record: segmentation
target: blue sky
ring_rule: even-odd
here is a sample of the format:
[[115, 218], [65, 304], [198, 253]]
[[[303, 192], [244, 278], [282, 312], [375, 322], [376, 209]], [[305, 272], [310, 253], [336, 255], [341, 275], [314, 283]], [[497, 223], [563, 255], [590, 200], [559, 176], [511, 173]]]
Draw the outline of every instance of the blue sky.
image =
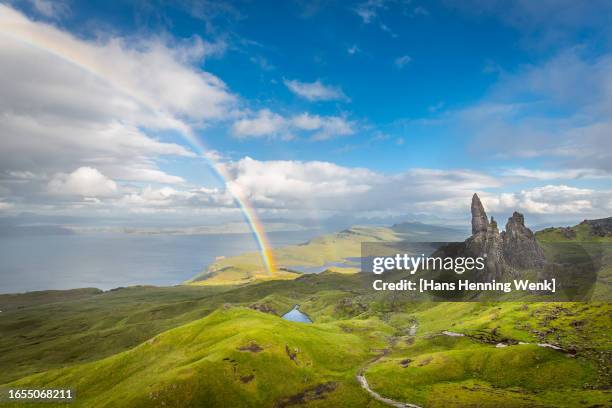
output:
[[[434, 221], [465, 217], [465, 200], [477, 190], [493, 213], [502, 214], [517, 208], [543, 223], [603, 216], [612, 213], [612, 84], [610, 44], [612, 8], [608, 2], [531, 1], [402, 1], [172, 2], [91, 1], [87, 2], [7, 1], [0, 11], [7, 24], [0, 37], [9, 47], [0, 60], [29, 65], [30, 69], [0, 68], [7, 84], [39, 84], [33, 87], [15, 86], [2, 106], [7, 159], [0, 169], [0, 209], [12, 215], [27, 211], [50, 214], [81, 212], [88, 216], [197, 217], [200, 223], [235, 217], [230, 191], [241, 191], [265, 217], [323, 218], [348, 212], [360, 217], [402, 216]], [[206, 155], [226, 170], [229, 178], [221, 182], [185, 135], [190, 133], [206, 146]]]

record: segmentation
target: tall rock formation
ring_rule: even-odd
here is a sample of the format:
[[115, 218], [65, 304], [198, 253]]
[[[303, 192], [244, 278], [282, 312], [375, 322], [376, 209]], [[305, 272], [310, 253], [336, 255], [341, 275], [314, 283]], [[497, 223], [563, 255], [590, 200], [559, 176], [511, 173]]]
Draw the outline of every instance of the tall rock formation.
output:
[[472, 225], [472, 235], [475, 235], [481, 232], [486, 232], [489, 226], [487, 216], [483, 206], [477, 194], [473, 194], [471, 205]]
[[539, 268], [543, 266], [545, 261], [544, 252], [536, 240], [533, 232], [525, 226], [523, 215], [515, 211], [512, 216], [508, 220], [505, 231], [501, 235], [503, 243], [503, 249], [504, 261], [513, 268]]
[[468, 255], [474, 257], [486, 257], [486, 270], [481, 278], [485, 280], [499, 279], [503, 273], [503, 262], [502, 241], [499, 233], [497, 224], [493, 217], [488, 221], [487, 215], [481, 202], [477, 194], [473, 194], [471, 206], [472, 220], [472, 236], [465, 241], [465, 245]]
[[501, 278], [506, 274], [511, 273], [513, 269], [538, 268], [544, 265], [544, 252], [537, 242], [533, 233], [529, 228], [525, 227], [523, 215], [515, 211], [506, 224], [506, 230], [500, 234], [497, 224], [493, 217], [489, 220], [482, 204], [477, 194], [473, 194], [471, 206], [472, 222], [472, 236], [465, 241], [465, 250], [468, 256], [477, 257], [486, 257], [486, 269], [481, 276], [483, 280], [488, 281]]

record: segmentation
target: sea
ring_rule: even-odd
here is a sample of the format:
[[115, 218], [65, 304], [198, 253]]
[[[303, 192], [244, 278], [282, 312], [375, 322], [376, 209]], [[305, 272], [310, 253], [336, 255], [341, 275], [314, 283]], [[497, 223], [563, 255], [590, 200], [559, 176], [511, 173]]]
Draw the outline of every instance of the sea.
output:
[[[123, 286], [146, 285], [166, 286], [179, 284], [201, 272], [219, 256], [230, 256], [259, 249], [251, 234], [179, 235], [143, 235], [120, 233], [94, 232], [65, 235], [0, 236], [0, 293], [19, 293], [29, 291], [93, 287], [105, 290]], [[302, 243], [321, 234], [320, 230], [312, 230], [268, 233], [268, 239], [273, 247]]]

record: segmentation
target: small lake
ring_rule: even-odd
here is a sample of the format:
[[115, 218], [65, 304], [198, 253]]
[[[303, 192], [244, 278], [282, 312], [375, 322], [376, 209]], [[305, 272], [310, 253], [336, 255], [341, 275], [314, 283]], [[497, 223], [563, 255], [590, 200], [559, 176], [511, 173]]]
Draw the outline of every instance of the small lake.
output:
[[292, 310], [291, 310], [282, 316], [282, 318], [289, 321], [305, 323], [312, 323], [312, 321], [306, 314], [302, 313], [299, 309], [299, 305], [295, 305]]

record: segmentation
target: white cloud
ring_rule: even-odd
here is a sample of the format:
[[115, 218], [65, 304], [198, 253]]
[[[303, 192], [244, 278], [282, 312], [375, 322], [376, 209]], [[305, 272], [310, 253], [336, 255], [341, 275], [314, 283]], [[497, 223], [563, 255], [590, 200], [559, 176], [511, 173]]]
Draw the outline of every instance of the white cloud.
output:
[[0, 201], [0, 211], [7, 210], [13, 207], [13, 205], [11, 203]]
[[147, 214], [158, 212], [173, 212], [192, 213], [197, 212], [203, 209], [234, 209], [235, 207], [232, 196], [226, 191], [222, 191], [216, 188], [203, 188], [177, 189], [169, 187], [155, 188], [149, 185], [141, 189], [137, 190], [125, 195], [114, 202], [114, 205], [125, 208], [128, 211], [134, 213]]
[[96, 197], [113, 196], [118, 190], [117, 184], [94, 168], [88, 167], [81, 167], [69, 174], [56, 174], [48, 185], [48, 189], [51, 194], [69, 196]]
[[508, 187], [508, 177], [501, 175], [495, 175], [463, 169], [452, 169], [448, 170], [421, 168], [413, 168], [397, 174], [382, 174], [363, 168], [344, 167], [328, 162], [278, 161], [260, 161], [246, 157], [239, 161], [224, 164], [231, 179], [229, 188], [247, 198], [265, 213], [284, 210], [290, 215], [312, 210], [328, 214], [347, 213], [362, 215], [373, 213], [382, 214], [422, 214], [424, 219], [441, 217], [449, 219], [455, 218], [469, 219], [469, 204], [473, 193], [478, 192], [483, 198], [488, 211], [507, 216], [518, 209], [536, 220], [556, 219], [595, 218], [606, 216], [612, 208], [612, 190], [597, 190], [560, 185], [549, 185], [504, 193], [490, 193]]
[[[225, 121], [234, 117], [237, 99], [220, 79], [200, 68], [203, 59], [223, 51], [223, 44], [211, 44], [197, 37], [173, 41], [166, 38], [124, 38], [102, 34], [90, 40], [78, 38], [50, 24], [32, 20], [6, 5], [0, 4], [0, 126], [2, 130], [2, 148], [0, 152], [0, 174], [36, 174], [36, 178], [22, 178], [18, 183], [1, 176], [2, 189], [9, 200], [26, 204], [30, 200], [41, 201], [40, 193], [69, 191], [78, 194], [89, 191], [77, 182], [82, 173], [72, 174], [73, 169], [92, 168], [115, 182], [141, 182], [169, 184], [185, 183], [184, 179], [160, 169], [157, 164], [170, 156], [197, 157], [192, 151], [180, 144], [166, 141], [160, 136], [172, 132], [191, 137], [195, 128], [217, 121]], [[92, 192], [105, 194], [111, 192], [110, 183], [102, 184], [103, 188]], [[39, 12], [50, 5], [46, 2], [38, 2]]]
[[325, 85], [319, 80], [312, 82], [301, 82], [297, 80], [286, 80], [285, 78], [284, 83], [290, 91], [298, 96], [310, 101], [349, 100], [339, 87]]
[[257, 137], [277, 135], [286, 128], [286, 122], [283, 117], [266, 109], [262, 109], [257, 113], [255, 117], [241, 119], [234, 123], [232, 127], [232, 133], [239, 138], [252, 137]]
[[277, 208], [303, 208], [318, 201], [337, 198], [344, 199], [344, 197], [369, 191], [374, 181], [378, 178], [376, 174], [366, 169], [350, 169], [326, 162], [272, 161], [259, 161], [247, 157], [239, 161], [226, 164], [226, 169], [232, 178], [228, 186], [230, 190], [235, 191], [261, 206]]
[[514, 193], [504, 193], [496, 195], [486, 195], [486, 201], [493, 211], [503, 211], [508, 212], [518, 210], [529, 214], [560, 215], [575, 215], [586, 218], [593, 214], [597, 216], [605, 213], [605, 209], [609, 206], [612, 199], [612, 191], [597, 191], [590, 189], [579, 188], [562, 185], [548, 185], [521, 191]]
[[308, 113], [304, 113], [287, 118], [263, 108], [253, 116], [248, 118], [241, 119], [235, 122], [232, 127], [232, 134], [239, 138], [245, 138], [274, 137], [288, 140], [294, 138], [293, 133], [305, 131], [309, 133], [312, 140], [325, 140], [339, 136], [345, 136], [353, 134], [355, 125], [354, 123], [342, 117], [313, 115]]
[[394, 64], [396, 68], [401, 69], [405, 67], [407, 65], [412, 61], [412, 58], [411, 57], [407, 55], [404, 55], [399, 57], [394, 60]]
[[303, 113], [303, 114], [295, 116], [291, 119], [293, 125], [298, 128], [304, 130], [315, 131], [312, 137], [313, 140], [326, 140], [338, 136], [347, 136], [355, 133], [354, 124], [343, 117], [311, 115], [307, 113]]
[[[327, 211], [349, 211], [353, 212], [368, 211], [392, 211], [397, 212], [419, 210], [431, 211], [433, 205], [437, 208], [438, 202], [441, 209], [446, 212], [468, 203], [473, 192], [500, 186], [500, 182], [493, 177], [466, 170], [447, 171], [431, 169], [413, 169], [394, 175], [386, 175], [363, 168], [343, 167], [330, 162], [274, 161], [259, 161], [247, 157], [239, 161], [225, 164], [227, 172], [231, 175], [230, 188], [240, 193], [262, 208], [301, 210], [311, 208], [316, 208]], [[449, 200], [452, 204], [441, 204], [445, 200]], [[463, 204], [458, 204], [463, 199]]]
[[316, 130], [321, 128], [323, 120], [319, 115], [313, 115], [306, 113], [302, 113], [304, 114], [297, 115], [292, 118], [292, 121], [295, 126], [301, 129], [308, 130]]
[[[91, 74], [115, 88], [112, 102], [120, 106], [107, 106], [118, 113], [126, 109], [138, 119], [144, 120], [144, 124], [179, 128], [183, 127], [173, 115], [183, 115], [194, 120], [218, 118], [228, 114], [236, 97], [227, 91], [225, 84], [216, 76], [196, 68], [194, 64], [206, 56], [205, 43], [197, 36], [188, 41], [167, 44], [159, 39], [125, 40], [119, 37], [112, 37], [102, 41], [84, 41], [50, 25], [29, 20], [18, 12], [1, 4], [0, 9], [1, 32], [9, 36], [3, 38], [4, 60], [8, 54], [18, 59], [5, 68], [13, 75], [15, 69], [24, 66], [22, 59], [55, 62], [46, 66], [48, 73], [34, 65], [20, 74], [23, 79], [54, 79], [53, 84], [70, 82], [82, 84], [86, 78], [92, 83]], [[74, 92], [69, 96], [76, 97], [80, 94], [87, 107], [93, 107], [92, 102], [88, 102], [82, 91], [78, 93]], [[73, 64], [74, 69], [58, 60], [53, 55], [64, 56], [63, 60]], [[32, 49], [23, 45], [24, 41], [38, 45], [39, 49]], [[21, 90], [20, 95], [28, 96], [31, 86]], [[153, 116], [155, 120], [142, 118], [143, 112], [148, 116]], [[84, 68], [90, 75], [85, 75], [77, 67]], [[75, 74], [76, 78], [69, 80], [68, 74]], [[15, 85], [8, 90], [14, 92]], [[23, 41], [14, 41], [16, 37]]]

